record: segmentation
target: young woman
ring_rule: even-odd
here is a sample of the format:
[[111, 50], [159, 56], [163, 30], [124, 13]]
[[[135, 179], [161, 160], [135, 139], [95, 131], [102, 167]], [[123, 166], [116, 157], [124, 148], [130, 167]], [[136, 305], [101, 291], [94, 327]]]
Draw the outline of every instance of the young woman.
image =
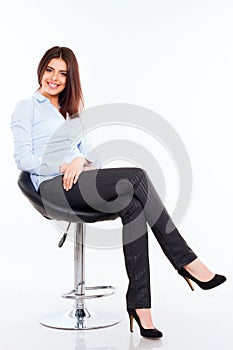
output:
[[[78, 65], [75, 55], [69, 48], [55, 46], [48, 50], [41, 59], [38, 68], [38, 77], [39, 87], [31, 99], [20, 101], [15, 108], [12, 119], [12, 125], [15, 149], [15, 159], [19, 169], [30, 172], [33, 184], [42, 197], [49, 201], [60, 205], [64, 198], [72, 208], [77, 208], [87, 210], [98, 205], [99, 198], [111, 204], [116, 198], [121, 205], [116, 206], [115, 212], [121, 218], [123, 225], [123, 248], [127, 273], [129, 280], [129, 285], [126, 297], [131, 331], [133, 318], [137, 321], [142, 336], [154, 338], [162, 338], [162, 333], [156, 329], [153, 323], [151, 314], [150, 275], [149, 269], [148, 248], [147, 223], [149, 224], [164, 253], [181, 276], [185, 278], [190, 285], [192, 279], [201, 289], [211, 289], [221, 284], [227, 279], [223, 276], [215, 274], [207, 268], [187, 244], [173, 223], [145, 171], [139, 168], [110, 168], [98, 169], [89, 155], [88, 143], [84, 137], [73, 147], [66, 152], [61, 162], [55, 154], [60, 151], [66, 151], [67, 143], [67, 128], [63, 127], [72, 115], [79, 115], [83, 108], [83, 100]], [[170, 232], [165, 231], [169, 222], [172, 224]], [[95, 195], [96, 188], [100, 197]]]

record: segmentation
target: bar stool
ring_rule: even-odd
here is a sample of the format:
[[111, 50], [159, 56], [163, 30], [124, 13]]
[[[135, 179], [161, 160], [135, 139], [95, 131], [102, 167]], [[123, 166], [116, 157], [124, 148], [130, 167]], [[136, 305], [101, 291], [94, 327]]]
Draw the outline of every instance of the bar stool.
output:
[[109, 296], [115, 293], [115, 288], [112, 286], [101, 286], [87, 287], [85, 284], [85, 245], [86, 223], [93, 223], [98, 221], [113, 220], [117, 218], [117, 214], [107, 214], [96, 211], [86, 212], [73, 210], [67, 207], [58, 207], [52, 203], [43, 201], [31, 182], [30, 173], [22, 171], [18, 180], [18, 184], [22, 192], [29, 200], [35, 209], [46, 218], [52, 220], [66, 221], [68, 224], [67, 229], [59, 243], [59, 248], [63, 245], [67, 236], [71, 223], [75, 223], [74, 248], [74, 289], [67, 293], [63, 293], [61, 297], [74, 300], [73, 308], [67, 312], [48, 316], [40, 321], [41, 324], [48, 327], [60, 329], [81, 330], [101, 328], [111, 326], [117, 324], [120, 320], [118, 316], [113, 313], [102, 311], [95, 312], [87, 307], [86, 300], [99, 298]]

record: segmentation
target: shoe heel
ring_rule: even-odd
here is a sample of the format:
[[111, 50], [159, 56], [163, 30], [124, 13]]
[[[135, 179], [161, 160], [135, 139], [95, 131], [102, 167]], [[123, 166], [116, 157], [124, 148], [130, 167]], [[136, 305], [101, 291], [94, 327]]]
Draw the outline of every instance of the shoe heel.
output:
[[154, 328], [145, 329], [141, 324], [139, 317], [136, 312], [136, 309], [128, 308], [127, 310], [129, 315], [130, 321], [130, 331], [133, 332], [133, 320], [135, 319], [140, 329], [140, 332], [141, 336], [148, 338], [160, 338], [163, 336], [162, 332]]
[[133, 332], [133, 316], [131, 315], [129, 315], [130, 323], [130, 332]]
[[187, 282], [192, 290], [193, 291], [194, 289], [191, 283], [190, 279], [196, 283], [201, 289], [206, 290], [217, 287], [226, 281], [226, 277], [222, 275], [215, 274], [213, 278], [206, 282], [198, 280], [182, 267], [178, 272]]
[[184, 277], [184, 278], [190, 287], [193, 292], [194, 290], [194, 288], [192, 284], [190, 279], [186, 277]]

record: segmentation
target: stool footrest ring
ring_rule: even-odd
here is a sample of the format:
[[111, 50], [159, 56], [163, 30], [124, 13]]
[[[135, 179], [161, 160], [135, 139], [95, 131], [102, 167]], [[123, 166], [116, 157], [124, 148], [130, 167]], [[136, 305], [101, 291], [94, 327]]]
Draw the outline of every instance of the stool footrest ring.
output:
[[108, 291], [102, 293], [90, 295], [86, 294], [79, 294], [77, 289], [74, 289], [67, 293], [63, 293], [62, 296], [64, 298], [74, 299], [76, 300], [91, 299], [109, 296], [115, 293], [116, 292], [116, 288], [112, 286], [95, 286], [91, 287], [85, 287], [86, 292], [87, 291], [106, 290]]

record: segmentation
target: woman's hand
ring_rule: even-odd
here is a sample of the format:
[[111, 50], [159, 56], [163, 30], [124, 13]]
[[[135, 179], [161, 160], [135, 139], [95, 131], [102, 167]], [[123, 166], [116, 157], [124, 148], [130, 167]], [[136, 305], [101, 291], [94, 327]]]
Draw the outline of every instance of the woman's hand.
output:
[[70, 190], [72, 187], [77, 181], [79, 176], [84, 169], [85, 165], [87, 164], [87, 160], [81, 157], [75, 157], [72, 162], [62, 164], [60, 168], [61, 173], [63, 173], [64, 174], [63, 179], [63, 186], [66, 191]]

